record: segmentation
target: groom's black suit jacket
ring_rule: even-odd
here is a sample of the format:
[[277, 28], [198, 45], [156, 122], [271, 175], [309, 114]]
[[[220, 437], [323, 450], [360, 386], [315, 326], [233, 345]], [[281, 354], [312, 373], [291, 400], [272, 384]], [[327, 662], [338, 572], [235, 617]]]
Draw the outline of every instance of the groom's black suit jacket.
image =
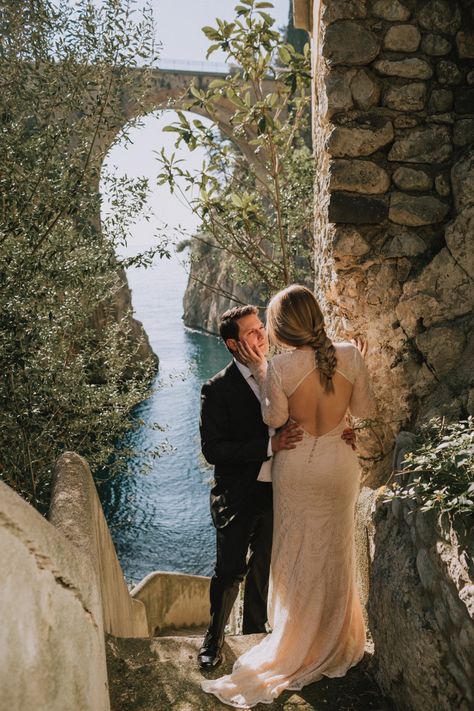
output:
[[211, 513], [216, 528], [223, 528], [241, 512], [245, 511], [251, 502], [255, 492], [257, 478], [263, 461], [268, 459], [267, 453], [269, 437], [267, 425], [263, 422], [259, 401], [233, 361], [224, 369], [203, 385], [201, 393], [201, 412], [200, 427], [202, 452], [207, 461], [215, 466], [215, 483], [211, 491]]

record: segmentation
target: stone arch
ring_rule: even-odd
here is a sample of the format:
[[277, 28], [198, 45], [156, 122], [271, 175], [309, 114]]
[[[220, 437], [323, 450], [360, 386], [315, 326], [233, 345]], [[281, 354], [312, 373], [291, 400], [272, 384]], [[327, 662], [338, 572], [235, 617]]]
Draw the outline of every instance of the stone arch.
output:
[[[117, 134], [126, 123], [138, 117], [160, 109], [179, 110], [189, 97], [188, 91], [190, 83], [194, 78], [197, 88], [205, 91], [215, 78], [224, 78], [230, 72], [211, 72], [182, 70], [140, 69], [135, 70], [136, 82], [123, 89], [118, 89], [111, 101], [111, 112], [108, 130], [102, 138], [101, 145], [102, 153], [105, 154]], [[249, 162], [254, 162], [255, 158], [254, 153], [248, 142], [253, 136], [249, 134], [246, 140], [235, 139], [230, 121], [236, 107], [223, 96], [215, 105], [218, 125], [223, 134], [233, 141]], [[206, 118], [212, 118], [205, 109], [195, 107], [186, 110]], [[276, 81], [268, 78], [263, 87], [269, 92], [275, 89]]]

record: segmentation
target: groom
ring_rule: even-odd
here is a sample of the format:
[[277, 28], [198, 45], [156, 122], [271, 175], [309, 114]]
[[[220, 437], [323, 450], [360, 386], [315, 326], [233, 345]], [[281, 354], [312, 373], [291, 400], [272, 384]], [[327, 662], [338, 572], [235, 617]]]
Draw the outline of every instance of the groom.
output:
[[302, 432], [296, 425], [290, 424], [276, 433], [268, 428], [262, 420], [258, 387], [248, 368], [238, 360], [237, 345], [239, 340], [268, 352], [268, 338], [256, 307], [248, 305], [229, 309], [221, 317], [220, 334], [228, 349], [234, 357], [232, 363], [202, 386], [200, 431], [202, 451], [207, 461], [215, 466], [215, 483], [211, 491], [211, 512], [217, 535], [217, 556], [215, 570], [210, 587], [211, 622], [198, 656], [201, 669], [212, 669], [221, 662], [225, 626], [238, 593], [240, 583], [245, 579], [243, 614], [243, 634], [265, 632], [268, 585], [273, 525], [271, 472], [271, 455], [281, 450], [294, 448], [302, 437]]

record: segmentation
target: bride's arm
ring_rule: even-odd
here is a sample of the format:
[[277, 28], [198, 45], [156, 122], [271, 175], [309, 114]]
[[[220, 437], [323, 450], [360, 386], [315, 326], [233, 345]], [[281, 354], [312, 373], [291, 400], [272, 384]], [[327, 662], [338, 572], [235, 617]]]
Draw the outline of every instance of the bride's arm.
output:
[[258, 384], [260, 392], [262, 415], [264, 422], [271, 427], [278, 428], [286, 423], [289, 416], [288, 399], [284, 391], [279, 374], [272, 360], [268, 362], [262, 352], [257, 348], [254, 350], [250, 349], [245, 343], [239, 343], [239, 354], [242, 360], [245, 360], [247, 365]]
[[259, 381], [260, 374], [253, 373], [259, 385], [261, 397], [262, 416], [267, 425], [276, 428], [280, 427], [286, 423], [289, 417], [288, 399], [283, 389], [279, 375], [274, 365], [273, 361], [270, 361], [264, 378]]
[[361, 352], [356, 348], [354, 349], [353, 364], [354, 377], [353, 388], [349, 405], [349, 409], [352, 416], [358, 419], [376, 419], [378, 414], [376, 403], [368, 370]]

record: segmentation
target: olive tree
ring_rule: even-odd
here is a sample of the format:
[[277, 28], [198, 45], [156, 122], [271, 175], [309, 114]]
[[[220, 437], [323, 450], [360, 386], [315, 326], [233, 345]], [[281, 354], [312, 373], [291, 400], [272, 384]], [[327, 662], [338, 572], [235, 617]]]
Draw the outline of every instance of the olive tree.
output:
[[102, 176], [115, 208], [100, 227], [101, 198], [98, 189], [104, 151], [109, 147], [107, 138], [114, 134], [114, 104], [119, 90], [135, 79], [136, 66], [154, 63], [154, 29], [149, 10], [138, 16], [129, 0], [78, 1], [50, 0], [5, 0], [0, 8], [0, 73], [2, 84], [0, 99], [0, 373], [0, 477], [41, 509], [47, 502], [52, 465], [58, 453], [71, 448], [87, 457], [93, 468], [120, 459], [119, 437], [139, 423], [130, 416], [130, 410], [147, 396], [154, 367], [152, 358], [137, 365], [130, 338], [130, 320], [127, 314], [117, 314], [116, 301], [123, 284], [122, 268], [116, 257], [116, 246], [127, 239], [129, 222], [143, 207], [149, 190], [145, 180], [117, 180], [114, 175]]
[[[192, 84], [184, 108], [208, 115], [212, 120], [210, 127], [198, 118], [192, 119], [183, 111], [177, 111], [177, 120], [164, 129], [177, 134], [176, 146], [185, 145], [192, 151], [198, 147], [206, 150], [207, 157], [200, 171], [189, 171], [184, 161], [162, 151], [158, 155], [160, 166], [159, 183], [169, 185], [199, 218], [200, 226], [198, 234], [194, 236], [194, 255], [199, 259], [211, 255], [216, 259], [228, 256], [235, 278], [257, 285], [264, 296], [296, 280], [305, 281], [312, 278], [312, 211], [313, 159], [306, 140], [309, 116], [310, 54], [308, 44], [300, 54], [274, 28], [274, 21], [268, 11], [273, 4], [254, 0], [242, 0], [235, 8], [235, 17], [230, 23], [217, 18], [215, 27], [204, 27], [203, 31], [211, 42], [207, 55], [223, 49], [231, 69], [227, 77], [213, 80], [206, 91]], [[223, 111], [230, 115], [223, 136]], [[208, 287], [216, 291], [220, 286], [213, 284]]]

